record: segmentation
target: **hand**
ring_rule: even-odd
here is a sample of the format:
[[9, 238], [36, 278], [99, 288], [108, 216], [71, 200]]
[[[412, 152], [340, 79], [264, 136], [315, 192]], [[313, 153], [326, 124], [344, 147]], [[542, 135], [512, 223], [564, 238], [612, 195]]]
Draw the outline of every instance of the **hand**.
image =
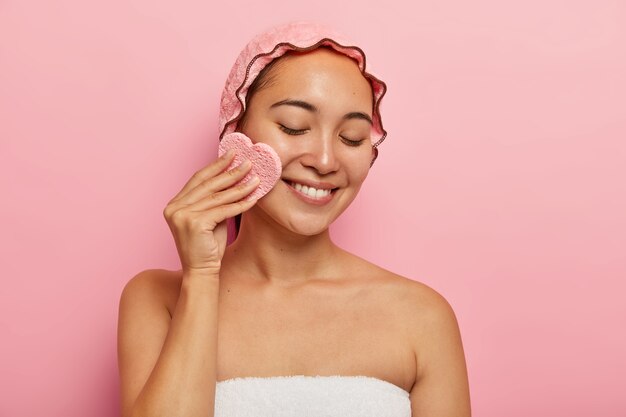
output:
[[252, 207], [257, 200], [241, 200], [254, 190], [259, 183], [258, 176], [238, 186], [232, 187], [246, 175], [251, 168], [251, 162], [247, 160], [237, 167], [228, 171], [224, 171], [234, 159], [235, 152], [231, 150], [194, 174], [179, 193], [168, 203], [163, 212], [164, 216], [173, 235], [181, 262], [183, 273], [194, 271], [207, 271], [215, 274], [219, 272], [227, 241], [226, 219], [244, 212]]

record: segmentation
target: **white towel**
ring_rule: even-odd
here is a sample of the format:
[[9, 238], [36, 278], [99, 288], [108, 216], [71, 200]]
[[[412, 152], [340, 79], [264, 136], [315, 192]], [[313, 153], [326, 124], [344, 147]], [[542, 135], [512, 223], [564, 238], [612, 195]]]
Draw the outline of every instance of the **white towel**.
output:
[[368, 417], [411, 417], [409, 393], [396, 385], [384, 380], [367, 376], [311, 376], [298, 375], [292, 376], [233, 378], [217, 382], [215, 404], [215, 417]]

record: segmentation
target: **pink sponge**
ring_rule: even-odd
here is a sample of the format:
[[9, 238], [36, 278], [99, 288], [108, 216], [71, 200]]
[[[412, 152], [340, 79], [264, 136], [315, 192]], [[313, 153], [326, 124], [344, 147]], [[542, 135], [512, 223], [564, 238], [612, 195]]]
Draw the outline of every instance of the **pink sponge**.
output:
[[278, 155], [272, 147], [264, 143], [260, 143], [253, 144], [250, 138], [239, 132], [233, 132], [224, 136], [220, 142], [218, 150], [219, 156], [223, 155], [226, 151], [233, 148], [237, 151], [233, 162], [225, 169], [229, 170], [237, 166], [248, 158], [252, 163], [252, 168], [245, 177], [233, 186], [246, 182], [256, 175], [260, 178], [260, 183], [244, 200], [249, 200], [262, 197], [270, 191], [279, 180], [282, 172], [282, 166], [281, 161]]

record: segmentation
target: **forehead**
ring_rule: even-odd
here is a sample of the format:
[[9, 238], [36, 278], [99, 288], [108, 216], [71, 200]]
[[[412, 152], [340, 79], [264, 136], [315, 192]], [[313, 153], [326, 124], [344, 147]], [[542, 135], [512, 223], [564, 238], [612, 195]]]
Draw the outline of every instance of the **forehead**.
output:
[[373, 100], [372, 88], [369, 82], [362, 74], [356, 62], [347, 56], [326, 48], [319, 48], [313, 51], [305, 53], [291, 53], [279, 59], [267, 74], [272, 80], [268, 87], [259, 92], [268, 100], [279, 98], [295, 98], [314, 101], [318, 104], [342, 103], [353, 107], [357, 106], [359, 110], [370, 113]]

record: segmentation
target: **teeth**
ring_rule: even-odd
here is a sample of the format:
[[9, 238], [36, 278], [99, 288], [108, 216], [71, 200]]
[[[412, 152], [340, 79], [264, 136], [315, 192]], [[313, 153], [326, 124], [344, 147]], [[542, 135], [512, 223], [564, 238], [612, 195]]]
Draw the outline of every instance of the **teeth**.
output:
[[332, 192], [328, 189], [318, 189], [297, 183], [293, 182], [291, 184], [295, 189], [304, 194], [312, 198], [321, 198], [327, 196]]

